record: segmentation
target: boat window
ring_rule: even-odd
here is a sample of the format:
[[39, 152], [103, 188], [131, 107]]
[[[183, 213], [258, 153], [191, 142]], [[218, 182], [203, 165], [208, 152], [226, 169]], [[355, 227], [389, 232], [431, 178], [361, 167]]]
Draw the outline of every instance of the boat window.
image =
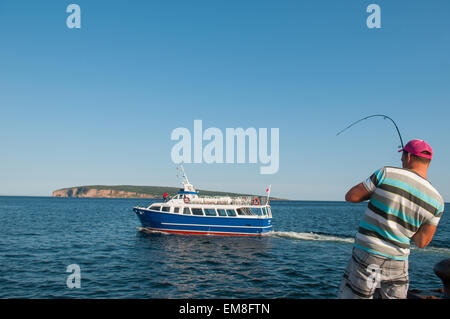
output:
[[165, 212], [170, 212], [170, 207], [165, 206], [167, 207], [162, 207], [162, 211]]
[[221, 216], [227, 216], [226, 211], [223, 209], [217, 209], [217, 211], [220, 217]]
[[191, 211], [192, 209], [192, 214], [195, 215], [203, 215], [203, 213], [202, 209], [198, 208], [192, 208]]
[[256, 215], [260, 216], [264, 213], [262, 213], [262, 208], [251, 208], [252, 215]]
[[204, 212], [206, 216], [215, 216], [217, 215], [215, 209], [204, 209]]
[[185, 207], [183, 213], [183, 214], [190, 215], [191, 213], [190, 208], [189, 207]]
[[180, 207], [175, 207], [174, 209], [174, 213], [179, 213], [180, 211]]
[[268, 208], [262, 208], [263, 215], [267, 215], [267, 211], [265, 210]]
[[238, 216], [239, 215], [252, 215], [252, 213], [250, 209], [246, 207], [242, 208], [237, 209]]
[[161, 207], [162, 206], [153, 206], [149, 209], [153, 210], [160, 211]]
[[236, 216], [236, 213], [234, 209], [227, 209], [226, 211], [229, 217], [230, 216]]

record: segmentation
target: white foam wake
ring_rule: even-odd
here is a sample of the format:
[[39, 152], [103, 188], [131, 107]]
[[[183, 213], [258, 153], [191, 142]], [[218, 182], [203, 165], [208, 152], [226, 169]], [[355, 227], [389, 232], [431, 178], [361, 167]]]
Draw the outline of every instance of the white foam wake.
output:
[[169, 233], [156, 230], [152, 230], [147, 228], [141, 227], [136, 227], [136, 231], [137, 230], [144, 233], [151, 234], [160, 234], [169, 235]]
[[[291, 231], [286, 232], [280, 231], [276, 231], [265, 234], [268, 236], [301, 240], [310, 241], [325, 241], [342, 242], [354, 244], [354, 238], [344, 237], [340, 237], [332, 235], [327, 235], [314, 233], [310, 232], [310, 233], [295, 232]], [[432, 253], [439, 254], [450, 255], [450, 248], [442, 247], [429, 246], [425, 248], [418, 248], [414, 246], [411, 246], [411, 250], [427, 253]]]
[[450, 249], [445, 247], [436, 247], [430, 246], [423, 248], [419, 248], [411, 246], [411, 249], [413, 249], [420, 252], [437, 254], [450, 255]]
[[331, 235], [327, 235], [312, 233], [313, 232], [309, 233], [291, 232], [293, 231], [285, 232], [279, 231], [275, 231], [267, 234], [269, 236], [284, 238], [288, 238], [301, 240], [314, 241], [330, 241], [339, 242], [354, 243], [354, 239], [352, 238], [343, 237], [339, 237]]

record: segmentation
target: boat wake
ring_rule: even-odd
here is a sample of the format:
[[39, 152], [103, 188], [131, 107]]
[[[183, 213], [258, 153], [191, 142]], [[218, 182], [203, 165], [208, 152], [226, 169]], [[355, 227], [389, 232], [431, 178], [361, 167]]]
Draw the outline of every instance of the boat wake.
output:
[[147, 228], [141, 227], [136, 227], [136, 230], [147, 234], [160, 234], [169, 235], [169, 233], [161, 231], [155, 230], [151, 230]]
[[[317, 233], [309, 232], [310, 233], [304, 232], [282, 231], [273, 231], [265, 235], [267, 236], [299, 240], [310, 241], [326, 241], [335, 242], [354, 243], [354, 238], [347, 237], [330, 234]], [[446, 247], [433, 246], [429, 246], [425, 248], [418, 248], [411, 244], [411, 250], [427, 253], [450, 255], [450, 248]]]
[[341, 237], [333, 235], [327, 234], [314, 233], [294, 232], [291, 231], [287, 232], [279, 231], [275, 231], [267, 234], [267, 236], [282, 238], [287, 238], [300, 240], [313, 241], [328, 241], [339, 242], [354, 243], [354, 239], [347, 237]]
[[416, 247], [411, 247], [412, 250], [420, 251], [420, 252], [437, 254], [450, 255], [450, 248], [444, 247], [429, 246], [421, 249]]

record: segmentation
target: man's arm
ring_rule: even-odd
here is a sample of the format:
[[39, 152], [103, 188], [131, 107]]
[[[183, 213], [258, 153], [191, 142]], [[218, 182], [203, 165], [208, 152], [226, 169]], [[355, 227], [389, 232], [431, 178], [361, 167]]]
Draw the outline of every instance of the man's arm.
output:
[[426, 247], [431, 241], [435, 233], [437, 226], [429, 224], [422, 224], [419, 229], [412, 237], [417, 247], [422, 248]]
[[359, 203], [364, 201], [370, 199], [371, 194], [362, 183], [360, 183], [349, 190], [345, 196], [345, 200], [349, 202], [355, 203]]

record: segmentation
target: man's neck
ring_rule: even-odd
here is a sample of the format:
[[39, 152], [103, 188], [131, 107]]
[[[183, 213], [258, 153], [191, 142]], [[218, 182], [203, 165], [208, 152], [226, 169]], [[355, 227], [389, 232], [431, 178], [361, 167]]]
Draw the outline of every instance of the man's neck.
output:
[[429, 169], [423, 167], [419, 167], [415, 166], [417, 167], [406, 167], [411, 170], [412, 170], [425, 179], [427, 179], [427, 170]]

